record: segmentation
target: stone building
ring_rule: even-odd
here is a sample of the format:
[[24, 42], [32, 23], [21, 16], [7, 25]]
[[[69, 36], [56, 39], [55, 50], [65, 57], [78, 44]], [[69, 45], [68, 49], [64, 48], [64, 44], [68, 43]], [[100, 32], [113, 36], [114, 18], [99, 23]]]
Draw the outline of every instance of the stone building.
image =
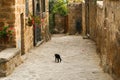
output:
[[[81, 33], [82, 29], [81, 30], [82, 24], [82, 6], [81, 2], [77, 2], [71, 1], [73, 2], [68, 3], [68, 15], [64, 16], [62, 16], [58, 14], [55, 15], [55, 28], [58, 33], [62, 33], [65, 32], [63, 33], [73, 34], [71, 35], [78, 33], [76, 32]], [[76, 29], [76, 26], [78, 26], [78, 29]]]
[[98, 0], [94, 1], [96, 0], [84, 0], [83, 4], [82, 5], [82, 22], [83, 20], [82, 25], [83, 27], [84, 25], [83, 29], [84, 33], [83, 31], [83, 35], [91, 35], [88, 37], [92, 37], [90, 38], [95, 39], [96, 35], [93, 30], [96, 30], [94, 29], [96, 26], [96, 16], [95, 18], [97, 10], [96, 9], [96, 1]]
[[[22, 63], [24, 59], [21, 57], [24, 55], [32, 48], [35, 46], [37, 46], [44, 41], [48, 41], [50, 39], [49, 26], [49, 6], [49, 0], [0, 0], [0, 49], [1, 47], [1, 46], [7, 48], [1, 51], [0, 52], [0, 76], [4, 77], [11, 74], [15, 68], [16, 67]], [[12, 34], [12, 38], [11, 36]], [[9, 48], [7, 47], [11, 47]]]
[[68, 33], [71, 34], [81, 33], [82, 27], [81, 29], [82, 23], [82, 6], [81, 2], [77, 3], [79, 2], [74, 2], [69, 4], [68, 5], [68, 11], [69, 9], [68, 18]]
[[[119, 4], [120, 6], [120, 1], [118, 0], [106, 0], [94, 2], [90, 0], [85, 0], [89, 2], [87, 2], [83, 3], [82, 9], [84, 9], [82, 13], [84, 14], [84, 13], [86, 14], [82, 16], [83, 23], [82, 23], [84, 31], [83, 29], [83, 33], [85, 34], [89, 34], [91, 39], [95, 41], [97, 46], [97, 52], [100, 57], [101, 61], [100, 64], [103, 68], [104, 71], [110, 74], [114, 79], [115, 80], [120, 80], [120, 64], [119, 66], [120, 58], [120, 54], [119, 56], [120, 50], [120, 32], [119, 28], [120, 22], [119, 23], [120, 19], [119, 12], [120, 14], [120, 9]], [[84, 24], [85, 23], [87, 24]]]
[[120, 14], [119, 16], [120, 12], [120, 8], [119, 4], [120, 6], [120, 1], [118, 0], [104, 0], [104, 12], [105, 16], [104, 14], [105, 17], [104, 26], [106, 29], [106, 41], [107, 39], [106, 43], [105, 47], [106, 45], [106, 53], [107, 51], [106, 55], [107, 59], [106, 57], [106, 64], [108, 67], [108, 71], [115, 79], [116, 80], [120, 80], [120, 25], [119, 27], [120, 23]]
[[[35, 46], [42, 41], [46, 41], [50, 39], [49, 28], [48, 29], [49, 23], [48, 24], [49, 20], [49, 9], [48, 11], [49, 7], [49, 1], [47, 0], [10, 0], [12, 1], [6, 0], [0, 0], [0, 27], [1, 29], [4, 25], [8, 24], [6, 25], [14, 29], [14, 33], [13, 37], [11, 44], [12, 42], [12, 46], [15, 45], [13, 46], [21, 50], [22, 54], [26, 53], [30, 49]], [[34, 24], [30, 26], [29, 24], [28, 26], [29, 17], [31, 17], [31, 15], [39, 18], [41, 22], [41, 24], [36, 24], [38, 23], [34, 21]], [[2, 44], [1, 42], [0, 44]], [[6, 45], [5, 43], [4, 45]]]

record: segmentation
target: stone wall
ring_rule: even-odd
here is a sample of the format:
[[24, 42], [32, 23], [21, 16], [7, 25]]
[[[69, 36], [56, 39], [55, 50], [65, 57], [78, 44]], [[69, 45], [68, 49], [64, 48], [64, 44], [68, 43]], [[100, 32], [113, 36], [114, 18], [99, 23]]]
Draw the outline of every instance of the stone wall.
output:
[[[89, 0], [89, 15], [88, 13], [89, 17], [89, 21], [88, 25], [89, 23], [88, 27], [89, 25], [89, 29], [88, 33], [93, 40], [95, 40], [96, 35], [95, 31], [96, 33], [96, 16], [95, 18], [96, 14], [96, 10], [97, 12], [96, 7], [96, 2], [93, 0]], [[93, 32], [93, 30], [94, 30], [94, 31]]]
[[[23, 54], [28, 51], [32, 46], [33, 48], [33, 27], [30, 27], [25, 24], [26, 23], [25, 20], [27, 16], [25, 14], [25, 0], [15, 0], [15, 22], [16, 36], [16, 44], [17, 48], [21, 49]], [[29, 11], [32, 12], [32, 0], [29, 0]], [[22, 45], [22, 50], [21, 48]]]
[[[82, 22], [82, 6], [81, 2], [77, 3], [79, 2], [70, 2], [68, 5], [68, 15], [66, 16], [61, 16], [58, 14], [55, 15], [55, 32], [58, 33], [63, 33], [74, 34], [78, 32], [81, 33], [82, 29], [81, 30]], [[80, 28], [76, 29], [76, 23], [79, 22], [79, 27]]]
[[50, 40], [51, 39], [51, 35], [49, 29], [49, 0], [45, 0], [45, 12], [43, 12], [41, 13], [46, 15], [43, 17], [44, 21], [41, 25], [41, 32], [43, 33], [41, 33], [43, 37], [43, 40], [46, 41]]
[[82, 35], [86, 35], [86, 25], [85, 14], [86, 16], [85, 9], [85, 2], [83, 2], [82, 5]]
[[[95, 40], [97, 47], [97, 52], [100, 57], [101, 61], [100, 64], [103, 68], [104, 71], [112, 75], [114, 79], [115, 80], [120, 80], [120, 53], [119, 55], [120, 51], [120, 26], [119, 28], [120, 22], [120, 6], [119, 8], [120, 2], [117, 0], [116, 1], [110, 0], [104, 0], [104, 1], [103, 5], [101, 1], [97, 2], [96, 11], [94, 15], [91, 13], [89, 13], [89, 22], [90, 38], [94, 40]], [[93, 12], [93, 9], [92, 11], [90, 7], [89, 10], [89, 11]], [[94, 5], [92, 4], [88, 4], [92, 6]], [[91, 20], [90, 19], [90, 18], [94, 20], [93, 21]], [[95, 19], [91, 18], [94, 17]], [[95, 3], [94, 7], [96, 5]], [[86, 23], [86, 20], [85, 21]]]
[[[97, 3], [97, 9], [96, 22], [96, 32], [95, 30], [96, 34], [96, 40], [97, 48], [97, 52], [100, 57], [101, 61], [100, 64], [101, 66], [106, 65], [106, 58], [105, 60], [106, 56], [106, 53], [103, 51], [107, 51], [105, 50], [106, 46], [105, 47], [106, 39], [106, 28], [104, 26], [104, 14], [103, 1], [102, 2], [100, 1], [98, 2]], [[102, 3], [102, 4], [101, 5], [101, 3]]]
[[[77, 20], [78, 21], [80, 22], [80, 26], [79, 27], [83, 26], [82, 25], [82, 4], [80, 3], [70, 3], [72, 4], [68, 4], [68, 11], [69, 9], [68, 18], [68, 32], [69, 34], [73, 34], [77, 33], [76, 24]], [[81, 32], [80, 29], [79, 31]]]
[[120, 8], [119, 4], [120, 6], [120, 1], [116, 0], [117, 1], [108, 0], [104, 0], [104, 4], [105, 4], [104, 8], [105, 12], [105, 25], [104, 25], [106, 29], [106, 36], [107, 34], [106, 38], [107, 42], [106, 40], [106, 44], [107, 60], [108, 62], [107, 63], [109, 67], [108, 72], [110, 72], [113, 76], [113, 77], [117, 78], [114, 80], [120, 80], [120, 14], [119, 16], [120, 12]]
[[4, 22], [8, 23], [10, 26], [14, 26], [14, 21], [15, 23], [14, 17], [15, 19], [15, 12], [14, 14], [15, 10], [14, 5], [15, 4], [14, 0], [11, 0], [9, 3], [9, 0], [0, 0], [0, 27], [4, 26]]
[[[0, 3], [0, 7], [1, 5], [0, 10], [0, 28], [4, 26], [5, 25], [9, 25], [7, 26], [12, 27], [14, 28], [14, 32], [15, 34], [13, 36], [14, 41], [10, 42], [13, 43], [15, 46], [16, 44], [17, 49], [18, 47], [20, 50], [22, 45], [22, 50], [24, 53], [28, 51], [32, 46], [33, 48], [33, 28], [26, 25], [25, 22], [26, 24], [25, 19], [26, 19], [25, 10], [25, 0], [10, 0], [12, 1], [5, 0], [1, 0]], [[29, 0], [29, 11], [32, 12], [32, 0]], [[8, 44], [3, 44], [6, 45]]]
[[[14, 23], [15, 23], [15, 7], [14, 6], [15, 5], [15, 1], [13, 0], [10, 1], [9, 0], [0, 0], [0, 30], [3, 29], [4, 26], [9, 26], [11, 28], [14, 29], [15, 24]], [[0, 40], [0, 45], [6, 46], [7, 45], [10, 44], [8, 42], [4, 44], [2, 42], [4, 42]], [[11, 43], [13, 43], [12, 45], [14, 45], [14, 37]], [[11, 44], [10, 45], [11, 45]]]
[[119, 6], [120, 2], [116, 1], [104, 1], [104, 6], [102, 9], [98, 4], [97, 11], [97, 31], [96, 29], [97, 35], [97, 41], [96, 39], [97, 47], [97, 51], [100, 56], [101, 60], [101, 63], [100, 63], [103, 68], [104, 71], [107, 72], [112, 75], [115, 80], [119, 80], [120, 78], [120, 68], [119, 70], [120, 66], [119, 64], [120, 60], [120, 54], [119, 56], [120, 48], [120, 36], [119, 38], [120, 34], [119, 28], [120, 22], [119, 24], [120, 18], [119, 14], [120, 12], [120, 8]]
[[66, 28], [65, 23], [66, 25], [65, 21], [66, 23], [65, 18], [65, 17], [58, 14], [56, 14], [55, 17], [55, 30], [54, 28], [55, 33], [63, 33], [64, 31], [65, 26]]
[[[5, 77], [9, 75], [14, 71], [17, 66], [18, 66], [23, 62], [21, 58], [21, 54], [19, 49], [13, 48], [8, 48], [0, 52], [0, 77]], [[7, 55], [6, 56], [6, 54], [7, 54]]]

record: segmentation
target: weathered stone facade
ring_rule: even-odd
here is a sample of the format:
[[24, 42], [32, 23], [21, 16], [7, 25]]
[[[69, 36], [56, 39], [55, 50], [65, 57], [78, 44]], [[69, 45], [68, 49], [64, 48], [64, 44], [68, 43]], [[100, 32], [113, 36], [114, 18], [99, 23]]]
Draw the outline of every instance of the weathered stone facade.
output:
[[65, 23], [66, 25], [66, 19], [65, 18], [67, 17], [63, 16], [59, 15], [60, 14], [55, 14], [55, 30], [54, 28], [55, 33], [64, 33], [64, 30], [66, 26]]
[[[97, 3], [96, 28], [95, 29], [96, 29], [96, 44], [97, 44], [97, 50], [101, 57], [101, 52], [100, 52], [102, 49], [104, 49], [105, 46], [104, 45], [105, 42], [104, 42], [105, 41], [105, 35], [104, 34], [105, 34], [105, 28], [104, 28], [104, 9], [103, 9], [103, 5], [100, 4], [100, 2]], [[103, 61], [103, 62], [105, 62]], [[102, 1], [103, 2], [103, 1]], [[102, 3], [103, 4], [103, 3]]]
[[106, 29], [106, 34], [107, 32], [106, 37], [106, 41], [107, 39], [106, 44], [107, 60], [107, 64], [109, 67], [108, 73], [109, 72], [114, 76], [112, 77], [117, 78], [114, 80], [120, 80], [120, 25], [119, 27], [120, 23], [120, 14], [119, 16], [120, 12], [120, 8], [119, 4], [120, 6], [120, 1], [116, 0], [117, 1], [107, 0], [108, 1], [104, 0], [104, 4], [105, 16], [105, 20], [104, 24], [105, 23], [104, 25]]
[[[10, 3], [9, 0], [1, 0], [0, 3], [0, 30], [5, 26], [3, 25], [8, 26], [11, 28], [14, 28], [15, 18], [15, 7], [14, 9], [15, 2], [16, 1], [12, 0], [11, 1]], [[4, 42], [0, 40], [0, 45], [4, 45], [3, 46], [5, 45], [1, 42]], [[5, 43], [6, 47], [8, 44], [9, 43]], [[13, 39], [12, 42], [14, 42]], [[13, 45], [15, 44], [10, 44]]]
[[[68, 4], [68, 11], [69, 9], [68, 18], [68, 32], [69, 34], [73, 34], [77, 33], [76, 25], [78, 25], [76, 24], [79, 20], [79, 24], [78, 27], [79, 25], [79, 29], [82, 25], [82, 4], [80, 3], [72, 3]], [[79, 30], [80, 32], [80, 29]]]
[[[41, 24], [42, 28], [41, 31], [43, 32], [41, 33], [43, 37], [44, 42], [45, 41], [47, 41], [51, 39], [51, 35], [49, 29], [49, 0], [45, 0], [45, 7], [45, 11], [42, 11], [42, 15], [43, 13], [42, 17], [44, 20], [43, 24]], [[43, 1], [44, 1], [44, 0], [40, 0]], [[42, 8], [42, 7], [41, 6], [41, 8]], [[44, 17], [43, 18], [43, 16], [44, 16]]]
[[95, 31], [96, 33], [96, 11], [97, 13], [96, 6], [96, 1], [94, 0], [89, 0], [89, 11], [88, 16], [89, 14], [89, 20], [88, 25], [89, 29], [88, 33], [93, 40], [95, 39], [96, 35]]
[[[14, 35], [15, 33], [14, 38], [14, 42], [11, 42], [16, 45], [17, 49], [18, 47], [20, 50], [22, 45], [22, 50], [25, 52], [29, 50], [33, 45], [33, 28], [27, 27], [25, 24], [25, 16], [26, 18], [25, 13], [25, 1], [23, 0], [13, 0], [9, 1], [5, 0], [2, 0], [0, 3], [1, 4], [0, 11], [1, 9], [0, 15], [1, 13], [0, 20], [0, 27], [2, 27], [7, 23], [9, 27], [13, 27], [14, 29]], [[32, 0], [30, 0], [31, 4], [30, 2], [29, 6], [32, 7], [31, 3], [32, 5]]]
[[[7, 48], [7, 49], [2, 51], [1, 53], [0, 51], [0, 77], [4, 77], [9, 75], [14, 71], [15, 67], [19, 66], [23, 61], [22, 62], [20, 50], [15, 48]], [[6, 55], [7, 54], [9, 55]]]
[[[7, 52], [3, 53], [4, 55], [8, 55], [8, 59], [10, 55], [12, 58], [8, 60], [3, 63], [1, 62], [3, 58], [1, 55], [0, 57], [0, 68], [4, 70], [3, 72], [0, 72], [0, 76], [8, 76], [6, 75], [11, 74], [15, 67], [16, 66], [18, 65], [21, 59], [21, 55], [22, 55], [28, 52], [32, 47], [37, 46], [35, 45], [34, 44], [37, 36], [39, 38], [40, 36], [40, 40], [39, 41], [48, 41], [50, 39], [49, 26], [49, 4], [49, 0], [9, 0], [0, 0], [0, 30], [2, 29], [4, 25], [6, 25], [13, 28], [14, 32], [13, 37], [14, 37], [11, 43], [12, 43], [16, 46], [13, 46], [19, 50], [19, 54], [14, 54], [14, 51], [8, 54]], [[37, 18], [38, 16], [41, 23], [40, 24], [36, 24], [38, 23], [34, 21], [31, 26], [29, 24], [28, 26], [28, 21], [29, 17], [34, 16], [36, 16], [38, 13]], [[0, 46], [1, 48], [1, 44], [4, 44], [0, 42]], [[6, 44], [2, 45], [4, 46], [8, 45]], [[37, 10], [39, 11], [37, 14]], [[5, 65], [5, 70], [4, 68]], [[38, 43], [40, 42], [36, 42]], [[2, 55], [2, 53], [0, 54]], [[38, 35], [39, 34], [41, 35]], [[11, 48], [11, 45], [10, 46]]]
[[[25, 24], [26, 23], [25, 20], [26, 16], [27, 18], [25, 11], [26, 6], [25, 5], [25, 1], [23, 0], [15, 0], [15, 23], [16, 37], [16, 44], [17, 48], [21, 49], [22, 53], [23, 54], [33, 47], [33, 27], [30, 27]], [[29, 11], [32, 12], [32, 0], [29, 0], [28, 4], [29, 3], [28, 5], [29, 7]]]
[[[119, 36], [120, 32], [119, 30], [120, 20], [119, 12], [120, 14], [120, 6], [119, 8], [120, 2], [118, 0], [112, 1], [114, 0], [104, 0], [104, 4], [102, 1], [100, 1], [94, 4], [95, 7], [96, 5], [96, 10], [94, 14], [94, 15], [90, 13], [93, 12], [92, 8], [88, 8], [90, 9], [88, 10], [92, 12], [87, 13], [89, 14], [89, 19], [88, 19], [89, 24], [89, 28], [85, 27], [87, 26], [83, 24], [85, 28], [89, 29], [90, 38], [94, 40], [94, 42], [95, 40], [97, 45], [97, 49], [98, 55], [99, 55], [101, 60], [100, 65], [102, 66], [104, 71], [107, 72], [112, 75], [115, 80], [120, 80], [120, 68], [119, 70], [120, 66], [119, 64], [120, 60], [120, 54], [119, 56], [120, 48], [120, 40]], [[92, 2], [89, 2], [89, 6], [93, 6], [93, 4]], [[84, 16], [82, 20], [84, 20], [84, 18], [86, 23], [86, 20]], [[87, 9], [84, 7], [83, 5], [83, 9]], [[93, 16], [94, 18], [94, 19], [92, 18]], [[86, 13], [84, 13], [86, 14], [88, 14]], [[93, 20], [90, 20], [91, 19]]]
[[85, 15], [86, 17], [85, 6], [85, 2], [83, 2], [82, 5], [82, 35], [86, 36], [84, 35], [86, 35], [86, 22]]
[[[12, 43], [17, 47], [15, 48], [19, 48], [22, 52], [23, 54], [25, 53], [34, 46], [34, 42], [36, 34], [34, 30], [33, 26], [28, 26], [27, 21], [28, 23], [28, 17], [29, 19], [30, 15], [34, 15], [36, 10], [36, 2], [38, 1], [34, 0], [11, 0], [10, 2], [6, 0], [1, 0], [3, 1], [0, 1], [0, 29], [6, 24], [9, 26], [14, 28], [14, 36], [13, 34], [14, 38], [13, 41], [10, 43]], [[38, 26], [42, 26], [41, 27], [40, 31], [41, 37], [44, 41], [48, 41], [50, 38], [49, 27], [48, 29], [49, 25], [49, 9], [48, 11], [49, 7], [49, 1], [47, 0], [45, 0], [45, 3], [44, 0], [38, 0], [40, 5], [38, 6], [37, 6], [40, 10], [40, 14], [39, 14], [41, 19], [44, 19], [44, 23], [41, 22], [41, 25]], [[45, 11], [41, 11], [43, 10], [44, 7], [45, 9]], [[6, 45], [5, 43], [4, 45]]]
[[4, 24], [5, 22], [9, 24], [10, 26], [14, 26], [14, 21], [15, 23], [14, 17], [15, 19], [15, 12], [14, 14], [15, 10], [14, 5], [15, 5], [15, 1], [14, 0], [10, 0], [12, 1], [10, 3], [9, 0], [1, 0], [0, 3], [0, 27], [4, 26]]
[[[72, 35], [78, 32], [79, 33], [81, 33], [82, 29], [81, 30], [82, 22], [82, 6], [81, 2], [77, 3], [79, 2], [72, 2], [68, 3], [68, 15], [64, 16], [62, 16], [58, 14], [55, 15], [55, 32], [60, 33], [65, 33], [72, 34]], [[78, 29], [76, 29], [76, 24], [78, 26]], [[77, 22], [79, 22], [78, 25], [77, 24]]]

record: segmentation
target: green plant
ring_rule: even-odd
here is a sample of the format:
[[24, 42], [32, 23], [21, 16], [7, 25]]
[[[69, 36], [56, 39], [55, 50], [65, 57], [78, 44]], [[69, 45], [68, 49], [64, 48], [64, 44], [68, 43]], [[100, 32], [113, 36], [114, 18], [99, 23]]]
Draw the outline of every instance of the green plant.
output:
[[63, 0], [50, 0], [49, 3], [49, 9], [51, 14], [59, 14], [63, 16], [66, 16], [68, 14], [68, 10], [67, 5], [68, 1], [66, 0], [67, 1]]
[[40, 16], [33, 16], [34, 23], [41, 24], [41, 21]]
[[41, 24], [41, 20], [40, 16], [33, 15], [30, 13], [27, 21], [27, 25], [30, 26], [34, 25], [35, 24]]
[[13, 35], [12, 37], [13, 33], [13, 30], [8, 26], [4, 26], [3, 29], [0, 30], [0, 41], [1, 39], [4, 43], [4, 41], [8, 41], [8, 40], [12, 39]]
[[28, 18], [28, 26], [32, 26], [33, 24], [33, 20], [30, 18]]

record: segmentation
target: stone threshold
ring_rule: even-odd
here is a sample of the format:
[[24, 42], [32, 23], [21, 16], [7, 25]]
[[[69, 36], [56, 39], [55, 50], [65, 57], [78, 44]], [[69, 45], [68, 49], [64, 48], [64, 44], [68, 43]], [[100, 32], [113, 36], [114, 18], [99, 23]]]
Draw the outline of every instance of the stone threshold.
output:
[[38, 42], [35, 47], [39, 47], [44, 41], [45, 40], [42, 40]]

